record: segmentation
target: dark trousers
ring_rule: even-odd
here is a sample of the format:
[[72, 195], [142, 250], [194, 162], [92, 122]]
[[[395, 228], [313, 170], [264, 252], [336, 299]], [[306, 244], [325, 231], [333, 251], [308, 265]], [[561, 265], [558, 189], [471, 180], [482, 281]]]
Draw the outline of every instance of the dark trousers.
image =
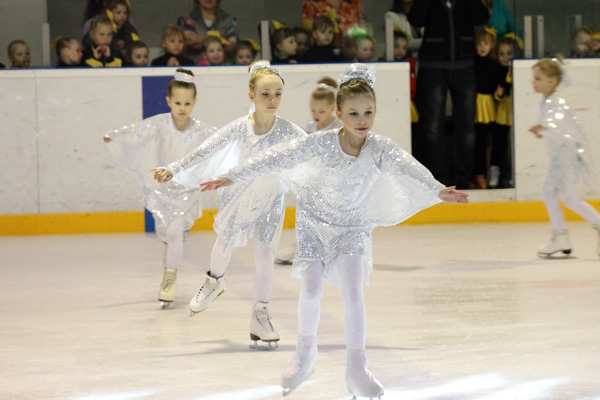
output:
[[[417, 147], [416, 155], [420, 162], [430, 170], [436, 179], [445, 184], [453, 184], [462, 189], [468, 188], [473, 175], [475, 136], [474, 124], [476, 101], [476, 83], [474, 71], [472, 67], [457, 69], [441, 69], [424, 67], [419, 70], [417, 81], [417, 90], [415, 101], [419, 114], [419, 128], [415, 142]], [[453, 106], [454, 136], [453, 144], [454, 160], [453, 171], [447, 171], [446, 162], [444, 128], [445, 119], [446, 99], [449, 90]], [[453, 176], [456, 182], [447, 182]]]

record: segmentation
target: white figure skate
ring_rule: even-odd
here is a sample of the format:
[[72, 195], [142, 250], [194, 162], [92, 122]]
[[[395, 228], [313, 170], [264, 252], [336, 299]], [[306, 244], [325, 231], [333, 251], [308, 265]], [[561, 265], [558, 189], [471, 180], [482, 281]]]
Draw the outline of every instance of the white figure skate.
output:
[[[272, 350], [278, 347], [277, 343], [280, 339], [279, 335], [275, 330], [272, 324], [268, 309], [268, 303], [257, 302], [254, 307], [250, 324], [250, 338], [255, 342], [248, 347], [255, 350]], [[259, 340], [267, 344], [266, 345], [258, 344]]]
[[545, 258], [553, 258], [554, 254], [561, 252], [564, 254], [563, 258], [567, 258], [571, 253], [572, 249], [567, 230], [553, 230], [553, 235], [550, 241], [539, 248], [538, 253], [539, 256]]
[[207, 274], [205, 281], [197, 293], [191, 300], [189, 304], [190, 312], [191, 317], [204, 310], [218, 297], [226, 291], [226, 281], [224, 276], [217, 278], [211, 277], [210, 270]]
[[347, 356], [346, 381], [349, 393], [353, 395], [353, 399], [356, 400], [358, 396], [370, 398], [379, 398], [384, 394], [384, 389], [380, 382], [370, 373], [367, 367], [367, 360], [365, 352], [364, 344], [360, 343], [353, 343], [347, 345]]
[[163, 273], [163, 277], [158, 294], [158, 299], [160, 303], [162, 309], [168, 308], [172, 303], [175, 297], [176, 293], [177, 286], [176, 282], [177, 270], [173, 269], [169, 269], [165, 268]]
[[296, 351], [291, 359], [286, 366], [282, 374], [280, 383], [283, 389], [283, 396], [287, 396], [296, 388], [305, 381], [308, 377], [314, 373], [315, 366], [318, 354], [317, 343], [317, 339], [316, 335], [307, 335], [299, 334]]
[[285, 265], [289, 265], [293, 263], [295, 253], [296, 249], [296, 242], [294, 242], [294, 243], [284, 248], [277, 252], [275, 259], [275, 262], [279, 264]]
[[496, 188], [499, 184], [500, 173], [500, 169], [499, 166], [497, 166], [493, 165], [489, 167], [488, 178], [488, 186], [491, 188]]

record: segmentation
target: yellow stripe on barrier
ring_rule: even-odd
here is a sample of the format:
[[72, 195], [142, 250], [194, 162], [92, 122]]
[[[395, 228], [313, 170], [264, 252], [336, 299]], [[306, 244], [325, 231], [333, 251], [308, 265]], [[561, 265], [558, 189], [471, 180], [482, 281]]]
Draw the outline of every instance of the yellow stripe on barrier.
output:
[[[87, 213], [55, 214], [0, 215], [0, 235], [68, 234], [97, 233], [144, 232], [144, 211], [137, 212], [109, 212]], [[533, 201], [531, 202], [496, 202], [474, 203], [465, 205], [453, 204], [440, 204], [420, 212], [408, 220], [404, 224], [480, 223], [515, 222], [536, 222], [549, 221], [543, 201]], [[197, 220], [191, 231], [208, 231], [213, 229], [214, 217], [217, 209], [205, 210], [202, 217]], [[284, 221], [284, 228], [293, 228], [295, 223], [295, 208], [286, 208], [286, 215]], [[577, 214], [563, 207], [567, 220], [583, 220]], [[597, 209], [600, 209], [600, 200], [585, 200]]]

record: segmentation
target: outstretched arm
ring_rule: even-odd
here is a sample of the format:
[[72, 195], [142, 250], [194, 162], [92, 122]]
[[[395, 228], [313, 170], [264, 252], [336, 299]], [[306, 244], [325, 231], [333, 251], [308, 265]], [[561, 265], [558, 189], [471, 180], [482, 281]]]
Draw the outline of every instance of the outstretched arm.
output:
[[468, 204], [468, 194], [456, 190], [456, 185], [451, 187], [446, 187], [439, 192], [439, 196], [444, 202], [453, 203], [459, 203]]

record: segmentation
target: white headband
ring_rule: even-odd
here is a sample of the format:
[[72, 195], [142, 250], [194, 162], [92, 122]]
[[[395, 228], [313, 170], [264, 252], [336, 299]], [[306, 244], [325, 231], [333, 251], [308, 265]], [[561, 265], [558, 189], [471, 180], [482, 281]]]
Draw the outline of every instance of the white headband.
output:
[[331, 86], [324, 83], [319, 83], [317, 86], [317, 88], [324, 89], [329, 91], [333, 93], [334, 95], [334, 97], [337, 93], [337, 89], [336, 88]]
[[175, 72], [174, 76], [174, 80], [189, 83], [193, 83], [193, 76], [190, 75], [186, 73], [177, 71], [179, 72]]
[[254, 63], [250, 69], [250, 73], [251, 75], [259, 69], [265, 68], [266, 69], [270, 70], [281, 79], [283, 80], [283, 79], [279, 71], [271, 66], [269, 61], [260, 61], [255, 63]]
[[360, 79], [366, 81], [369, 86], [373, 89], [374, 88], [375, 78], [376, 71], [374, 66], [365, 64], [355, 63], [350, 65], [338, 79], [338, 83], [340, 86], [348, 81], [356, 79]]

